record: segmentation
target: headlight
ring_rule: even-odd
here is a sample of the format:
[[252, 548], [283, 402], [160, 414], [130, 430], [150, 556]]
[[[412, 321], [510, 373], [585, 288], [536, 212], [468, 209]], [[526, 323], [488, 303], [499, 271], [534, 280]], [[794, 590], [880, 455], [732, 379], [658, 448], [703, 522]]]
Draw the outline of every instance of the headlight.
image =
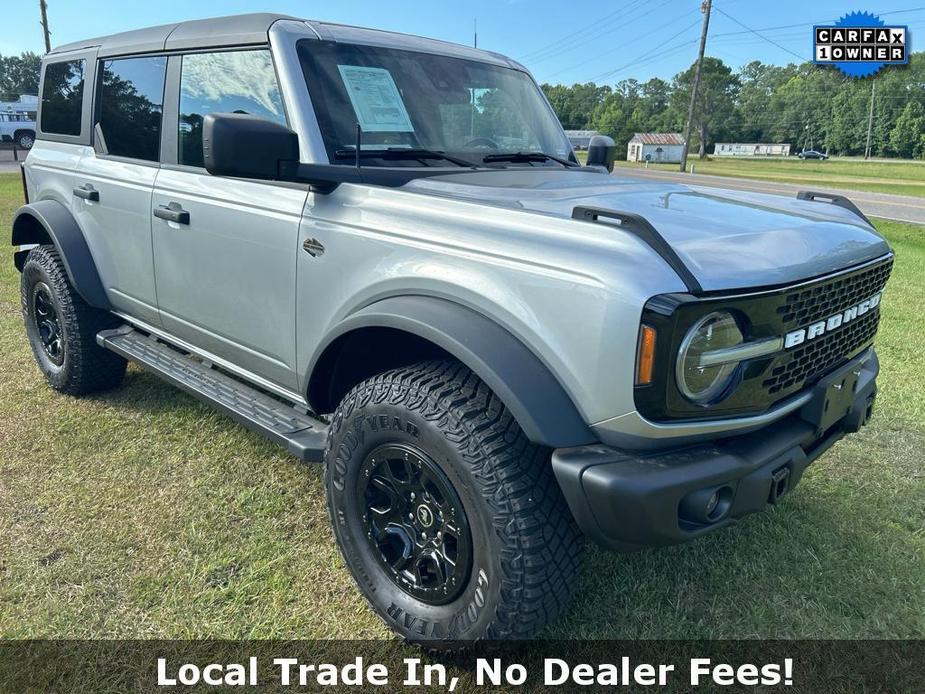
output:
[[728, 361], [713, 364], [711, 358], [701, 359], [706, 354], [735, 347], [743, 343], [743, 335], [732, 315], [724, 310], [710, 314], [701, 319], [689, 330], [682, 343], [678, 356], [676, 370], [676, 380], [681, 393], [688, 399], [697, 404], [707, 404], [719, 395], [728, 385], [738, 366], [739, 361]]

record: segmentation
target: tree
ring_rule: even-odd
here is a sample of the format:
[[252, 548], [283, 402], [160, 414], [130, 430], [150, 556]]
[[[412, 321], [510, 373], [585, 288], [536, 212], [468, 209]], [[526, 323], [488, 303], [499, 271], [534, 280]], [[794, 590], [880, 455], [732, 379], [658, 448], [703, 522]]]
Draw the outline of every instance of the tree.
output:
[[[726, 123], [732, 120], [735, 110], [735, 102], [740, 84], [738, 78], [722, 60], [712, 57], [704, 57], [700, 85], [695, 106], [692, 130], [696, 132], [699, 145], [699, 157], [705, 158], [707, 145], [714, 141], [714, 136], [720, 136], [729, 131]], [[685, 121], [696, 67], [696, 63], [683, 72], [674, 77], [669, 109], [672, 114], [672, 122], [679, 130]]]
[[797, 68], [793, 64], [783, 67], [765, 64], [758, 61], [752, 61], [740, 69], [737, 75], [740, 85], [734, 122], [730, 125], [734, 140], [748, 142], [765, 142], [778, 141], [770, 133], [775, 126], [778, 113], [772, 106], [772, 100], [780, 88], [796, 74]]
[[18, 56], [0, 56], [0, 99], [14, 99], [21, 95], [38, 95], [38, 90], [41, 60], [40, 56], [32, 52], [25, 52]]
[[565, 129], [572, 130], [586, 129], [590, 127], [592, 117], [595, 110], [611, 92], [611, 88], [607, 86], [600, 86], [590, 82], [583, 84], [576, 84], [569, 87], [562, 85], [551, 86], [545, 83], [542, 87]]
[[921, 159], [925, 154], [925, 136], [925, 108], [917, 101], [910, 101], [905, 106], [896, 121], [890, 135], [890, 145], [892, 149], [898, 156], [908, 158], [916, 157]]

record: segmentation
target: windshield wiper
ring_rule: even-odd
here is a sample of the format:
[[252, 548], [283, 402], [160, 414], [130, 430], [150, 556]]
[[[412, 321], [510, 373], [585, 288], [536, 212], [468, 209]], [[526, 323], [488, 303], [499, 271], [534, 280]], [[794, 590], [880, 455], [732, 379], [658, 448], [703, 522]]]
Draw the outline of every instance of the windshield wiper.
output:
[[[361, 149], [359, 154], [362, 159], [374, 158], [388, 160], [444, 160], [462, 167], [471, 168], [477, 168], [477, 164], [447, 154], [441, 151], [416, 148], [389, 148], [379, 150]], [[356, 149], [342, 149], [335, 152], [336, 158], [356, 158]]]
[[517, 152], [509, 152], [485, 155], [483, 158], [483, 163], [500, 162], [519, 162], [552, 161], [558, 163], [565, 167], [570, 168], [576, 167], [581, 165], [540, 151], [531, 151], [527, 152], [519, 151]]

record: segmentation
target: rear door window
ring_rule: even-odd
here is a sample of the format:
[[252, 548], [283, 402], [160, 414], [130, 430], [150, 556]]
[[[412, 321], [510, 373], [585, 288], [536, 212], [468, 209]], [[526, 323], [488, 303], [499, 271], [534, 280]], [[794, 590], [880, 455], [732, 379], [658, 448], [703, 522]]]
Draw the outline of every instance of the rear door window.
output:
[[106, 152], [111, 155], [150, 161], [158, 161], [161, 130], [163, 100], [167, 58], [162, 56], [100, 61], [98, 122], [104, 138]]
[[41, 125], [42, 131], [49, 134], [70, 135], [77, 136], [81, 134], [83, 93], [86, 68], [86, 59], [50, 63], [46, 65], [43, 85]]
[[246, 113], [284, 124], [286, 120], [274, 67], [268, 50], [255, 50], [183, 55], [180, 85], [178, 163], [203, 168], [202, 133], [203, 118], [210, 113]]

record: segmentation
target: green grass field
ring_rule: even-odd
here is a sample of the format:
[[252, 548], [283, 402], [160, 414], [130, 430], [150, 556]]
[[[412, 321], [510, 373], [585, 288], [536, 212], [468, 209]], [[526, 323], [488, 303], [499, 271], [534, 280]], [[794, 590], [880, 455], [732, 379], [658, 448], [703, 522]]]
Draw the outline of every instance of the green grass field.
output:
[[[729, 158], [714, 157], [703, 160], [691, 157], [687, 165], [694, 164], [696, 173], [754, 179], [775, 182], [823, 186], [853, 190], [925, 197], [925, 164], [909, 161], [865, 161], [861, 159], [832, 159], [825, 161], [802, 161], [795, 157], [785, 159]], [[678, 164], [650, 164], [650, 167], [676, 171]], [[617, 166], [643, 168], [644, 164], [617, 161]]]
[[[0, 637], [175, 638], [253, 638], [386, 637], [387, 632], [356, 592], [334, 545], [325, 512], [320, 468], [300, 465], [280, 449], [132, 366], [120, 391], [77, 400], [55, 394], [40, 377], [24, 337], [19, 308], [19, 276], [5, 250], [0, 270]], [[799, 488], [780, 506], [711, 537], [683, 546], [622, 556], [591, 548], [572, 610], [545, 635], [566, 638], [862, 638], [923, 638], [925, 632], [925, 370], [922, 357], [925, 241], [921, 228], [883, 222], [880, 227], [898, 252], [894, 276], [883, 305], [884, 321], [878, 341], [883, 370], [878, 410], [872, 424], [860, 434], [842, 442], [811, 467]], [[6, 230], [21, 193], [17, 176], [0, 175], [0, 228]]]

